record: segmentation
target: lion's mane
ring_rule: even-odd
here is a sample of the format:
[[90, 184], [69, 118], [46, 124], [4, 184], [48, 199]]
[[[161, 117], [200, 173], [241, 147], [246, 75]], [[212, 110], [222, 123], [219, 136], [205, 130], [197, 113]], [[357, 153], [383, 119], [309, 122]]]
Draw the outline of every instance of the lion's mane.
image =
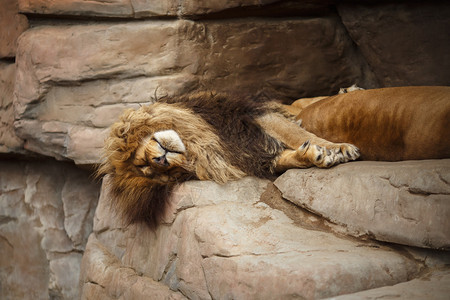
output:
[[[125, 111], [118, 122], [112, 125], [109, 136], [105, 142], [104, 160], [99, 169], [98, 174], [111, 174], [112, 206], [124, 219], [127, 224], [139, 222], [145, 222], [152, 228], [159, 224], [164, 213], [167, 200], [175, 185], [189, 179], [211, 180], [222, 183], [249, 175], [268, 177], [273, 174], [275, 158], [281, 153], [283, 146], [280, 142], [269, 136], [256, 122], [254, 118], [273, 110], [269, 105], [240, 97], [209, 92], [172, 98], [162, 99], [155, 103], [138, 109]], [[139, 174], [132, 162], [137, 149], [144, 138], [156, 132], [169, 129], [176, 130], [186, 147], [187, 164], [181, 171], [178, 167], [175, 171], [176, 181], [162, 184]]]

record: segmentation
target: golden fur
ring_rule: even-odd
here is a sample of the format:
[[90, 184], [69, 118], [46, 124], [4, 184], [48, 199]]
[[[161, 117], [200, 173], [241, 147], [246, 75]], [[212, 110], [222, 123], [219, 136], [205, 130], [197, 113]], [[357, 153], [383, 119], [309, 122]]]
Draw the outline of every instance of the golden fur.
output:
[[309, 131], [331, 141], [344, 141], [356, 145], [361, 151], [361, 159], [368, 160], [376, 160], [393, 161], [419, 159], [434, 159], [450, 157], [450, 87], [434, 86], [419, 86], [417, 87], [402, 87], [355, 91], [320, 99], [302, 99], [293, 103], [291, 109], [302, 122], [302, 126]]

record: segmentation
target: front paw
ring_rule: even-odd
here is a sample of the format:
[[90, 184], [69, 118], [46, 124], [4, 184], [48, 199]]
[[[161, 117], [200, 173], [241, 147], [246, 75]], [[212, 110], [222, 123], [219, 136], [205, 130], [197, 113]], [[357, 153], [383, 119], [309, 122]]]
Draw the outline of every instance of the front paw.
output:
[[350, 144], [344, 143], [340, 144], [332, 143], [328, 143], [320, 145], [316, 144], [312, 144], [308, 139], [302, 146], [297, 149], [298, 154], [303, 157], [305, 157], [314, 165], [321, 168], [328, 168], [341, 163], [347, 162], [352, 160], [356, 160], [360, 156], [359, 149], [355, 146]]
[[340, 144], [332, 144], [331, 148], [332, 148], [335, 153], [338, 157], [339, 158], [339, 162], [346, 162], [358, 159], [360, 156], [360, 149], [355, 146], [351, 144], [346, 143], [342, 143]]

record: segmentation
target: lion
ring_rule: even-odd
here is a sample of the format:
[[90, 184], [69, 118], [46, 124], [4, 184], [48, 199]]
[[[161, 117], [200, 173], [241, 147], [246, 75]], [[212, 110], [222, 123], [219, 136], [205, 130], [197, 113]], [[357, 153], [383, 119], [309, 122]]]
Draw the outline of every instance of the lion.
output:
[[352, 86], [347, 93], [328, 97], [320, 97], [296, 100], [289, 108], [291, 113], [296, 115], [296, 119], [301, 121], [302, 127], [308, 131], [330, 141], [342, 141], [356, 145], [360, 150], [360, 160], [391, 161], [433, 159], [450, 158], [450, 87], [442, 86], [420, 86], [387, 88], [367, 90], [360, 90]]
[[334, 143], [321, 138], [301, 128], [285, 106], [274, 101], [257, 101], [241, 96], [219, 93], [204, 92], [187, 95], [163, 98], [152, 104], [143, 106], [136, 110], [128, 110], [124, 112], [119, 121], [111, 126], [109, 137], [105, 140], [105, 159], [98, 170], [98, 174], [111, 174], [111, 187], [114, 197], [113, 208], [122, 215], [127, 224], [143, 222], [154, 229], [161, 221], [167, 200], [175, 185], [190, 179], [209, 180], [222, 183], [248, 176], [256, 176], [262, 178], [269, 178], [290, 168], [307, 168], [313, 166], [328, 168], [337, 164], [357, 159], [360, 155], [358, 148], [350, 143]]
[[274, 101], [259, 101], [236, 95], [206, 92], [165, 98], [135, 110], [127, 110], [111, 128], [110, 135], [105, 142], [105, 159], [98, 170], [98, 174], [110, 174], [111, 189], [114, 195], [113, 206], [127, 224], [143, 222], [153, 229], [161, 222], [168, 197], [176, 185], [190, 179], [209, 180], [222, 183], [248, 176], [270, 178], [291, 168], [306, 168], [314, 166], [324, 168], [359, 159], [392, 161], [410, 159], [450, 158], [450, 96], [450, 87], [405, 87], [368, 90], [350, 90], [335, 96], [299, 100], [290, 105], [284, 105]]

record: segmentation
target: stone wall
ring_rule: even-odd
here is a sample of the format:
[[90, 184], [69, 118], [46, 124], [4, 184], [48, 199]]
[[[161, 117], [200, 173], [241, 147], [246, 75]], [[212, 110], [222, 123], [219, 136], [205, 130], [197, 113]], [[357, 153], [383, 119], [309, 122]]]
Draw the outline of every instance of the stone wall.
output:
[[89, 235], [92, 230], [92, 220], [99, 195], [99, 186], [91, 181], [88, 174], [69, 163], [56, 162], [51, 160], [41, 161], [11, 161], [1, 160], [0, 168], [0, 250], [2, 254], [0, 258], [0, 299], [77, 299], [80, 262]]
[[[167, 0], [163, 1], [141, 0], [86, 1], [72, 0], [0, 0], [0, 253], [7, 253], [0, 258], [0, 299], [28, 298], [33, 299], [75, 299], [79, 297], [77, 285], [80, 262], [92, 224], [92, 218], [100, 186], [92, 180], [88, 166], [99, 162], [102, 143], [108, 127], [124, 109], [153, 101], [161, 96], [179, 94], [199, 89], [212, 89], [271, 95], [287, 102], [299, 97], [335, 94], [338, 89], [355, 83], [366, 88], [408, 85], [450, 85], [450, 41], [448, 37], [450, 6], [444, 1], [416, 2], [392, 1], [388, 2], [243, 0], [223, 1]], [[187, 296], [192, 284], [167, 275], [164, 285]], [[135, 280], [152, 291], [169, 292], [154, 282], [161, 279], [154, 275]], [[390, 283], [405, 281], [415, 274], [416, 264], [413, 268]], [[374, 231], [385, 240], [392, 241], [392, 234]], [[330, 220], [340, 224], [342, 216], [331, 216]], [[120, 274], [121, 264], [108, 254], [119, 270], [115, 274]], [[412, 236], [407, 241], [424, 245]], [[212, 266], [220, 260], [216, 258], [208, 260]], [[212, 295], [220, 295], [221, 291], [209, 290]], [[448, 247], [442, 242], [435, 247]], [[91, 244], [91, 252], [97, 251]]]

